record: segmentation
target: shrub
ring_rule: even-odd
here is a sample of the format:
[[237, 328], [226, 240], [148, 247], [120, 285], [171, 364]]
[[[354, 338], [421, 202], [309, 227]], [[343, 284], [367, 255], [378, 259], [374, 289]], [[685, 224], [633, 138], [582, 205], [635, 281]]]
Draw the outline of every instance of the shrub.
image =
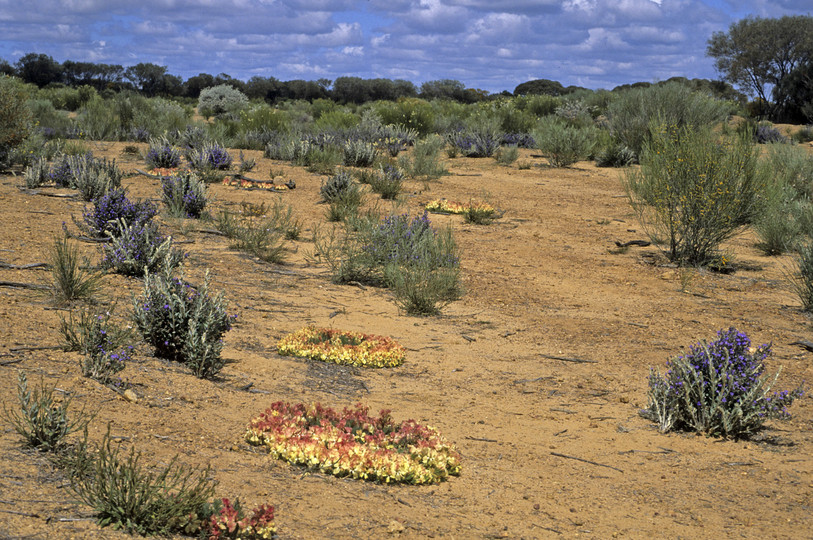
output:
[[795, 261], [797, 273], [791, 277], [792, 284], [801, 301], [803, 310], [807, 312], [813, 312], [813, 242], [809, 241], [798, 247], [798, 253]]
[[497, 162], [501, 165], [505, 166], [509, 166], [513, 164], [517, 160], [519, 155], [518, 148], [515, 144], [507, 147], [500, 148], [495, 154], [495, 158]]
[[65, 235], [55, 238], [50, 256], [51, 272], [53, 280], [53, 294], [55, 302], [59, 305], [66, 305], [78, 300], [85, 300], [90, 301], [102, 289], [102, 277], [100, 273], [81, 269], [78, 250], [70, 244]]
[[436, 135], [431, 135], [415, 144], [411, 156], [407, 156], [403, 155], [399, 157], [398, 162], [399, 167], [411, 177], [416, 178], [435, 179], [447, 173], [447, 170], [443, 164], [439, 162], [439, 154], [444, 145], [444, 140], [440, 137]]
[[320, 194], [322, 201], [328, 203], [339, 197], [347, 191], [352, 189], [354, 184], [351, 176], [349, 172], [343, 169], [322, 183], [320, 190]]
[[594, 143], [593, 135], [589, 129], [571, 127], [554, 118], [540, 120], [539, 127], [532, 133], [537, 146], [546, 156], [553, 167], [566, 167], [588, 156], [592, 150]]
[[156, 356], [184, 363], [199, 378], [213, 378], [226, 364], [220, 355], [223, 346], [222, 337], [231, 328], [233, 317], [227, 315], [222, 293], [210, 295], [208, 272], [202, 286], [195, 288], [181, 278], [172, 277], [171, 271], [165, 269], [157, 274], [146, 273], [143, 295], [133, 300], [133, 317], [137, 328], [147, 342], [154, 347]]
[[760, 241], [757, 246], [767, 255], [780, 255], [793, 249], [798, 241], [802, 231], [801, 214], [809, 205], [806, 201], [794, 200], [797, 195], [794, 188], [790, 185], [783, 182], [781, 176], [777, 174], [763, 191], [763, 200], [753, 224], [754, 229]]
[[132, 331], [128, 328], [122, 328], [110, 321], [111, 311], [100, 313], [94, 313], [89, 310], [82, 310], [78, 318], [74, 318], [72, 311], [67, 320], [60, 316], [60, 332], [63, 338], [65, 351], [74, 351], [84, 353], [100, 348], [111, 351], [119, 349], [128, 348], [126, 344], [132, 340]]
[[90, 461], [84, 474], [71, 473], [71, 488], [80, 500], [92, 508], [100, 525], [143, 535], [158, 535], [165, 536], [175, 533], [194, 533], [198, 531], [203, 520], [210, 518], [205, 513], [208, 501], [214, 494], [215, 482], [209, 478], [210, 467], [202, 471], [178, 464], [176, 455], [164, 469], [154, 471], [145, 469], [140, 463], [141, 455], [132, 448], [127, 456], [123, 456], [119, 447], [111, 445], [109, 427], [96, 456], [84, 456]]
[[98, 238], [105, 238], [118, 231], [118, 221], [121, 220], [132, 225], [146, 224], [157, 214], [156, 206], [148, 200], [134, 202], [129, 200], [124, 189], [112, 189], [100, 197], [94, 200], [91, 208], [85, 207], [83, 211], [83, 224], [79, 225], [91, 236]]
[[161, 181], [162, 189], [162, 200], [172, 216], [191, 218], [195, 219], [200, 217], [207, 204], [207, 192], [206, 185], [190, 172], [184, 172], [178, 175], [163, 177]]
[[274, 507], [264, 504], [253, 509], [250, 517], [246, 516], [238, 499], [232, 504], [228, 498], [216, 500], [205, 513], [212, 516], [202, 524], [201, 535], [207, 535], [208, 540], [218, 540], [222, 538], [232, 538], [242, 540], [255, 540], [275, 538], [276, 528], [274, 521]]
[[648, 408], [641, 414], [658, 424], [661, 432], [679, 429], [700, 432], [708, 435], [738, 438], [750, 435], [759, 430], [767, 419], [782, 419], [789, 416], [787, 409], [803, 393], [801, 388], [791, 391], [769, 393], [779, 374], [770, 381], [762, 376], [765, 370], [764, 361], [771, 353], [771, 345], [763, 345], [750, 352], [751, 341], [745, 334], [731, 329], [718, 331], [718, 339], [710, 343], [702, 342], [691, 347], [689, 353], [667, 362], [667, 372], [664, 377], [654, 370], [649, 376]]
[[47, 387], [41, 380], [40, 387], [31, 391], [28, 387], [27, 378], [24, 371], [18, 371], [17, 393], [20, 410], [11, 410], [7, 409], [4, 402], [4, 415], [14, 428], [26, 440], [26, 445], [39, 450], [51, 452], [57, 451], [64, 446], [67, 436], [86, 427], [91, 418], [84, 414], [84, 410], [74, 419], [70, 419], [68, 414], [71, 398], [69, 397], [58, 402], [54, 400], [54, 393], [55, 387]]
[[79, 130], [88, 138], [94, 140], [112, 140], [118, 137], [122, 123], [121, 117], [116, 109], [116, 104], [111, 100], [106, 100], [97, 96], [88, 101], [79, 109], [76, 120]]
[[248, 105], [248, 98], [241, 92], [235, 88], [227, 84], [223, 84], [207, 88], [201, 91], [198, 102], [198, 113], [206, 117], [219, 116], [228, 113], [237, 113]]
[[176, 168], [180, 165], [181, 159], [181, 153], [180, 149], [172, 145], [165, 137], [150, 139], [149, 148], [145, 160], [149, 169], [162, 168]]
[[143, 276], [145, 272], [153, 272], [163, 269], [173, 270], [184, 260], [184, 255], [176, 250], [173, 246], [171, 237], [164, 237], [159, 234], [157, 225], [151, 222], [129, 224], [120, 219], [116, 221], [117, 231], [107, 234], [112, 238], [110, 242], [102, 246], [103, 255], [102, 266], [121, 274], [139, 277]]
[[93, 158], [88, 154], [80, 156], [68, 156], [69, 167], [72, 177], [70, 181], [71, 187], [78, 190], [81, 198], [86, 201], [91, 201], [100, 197], [112, 189], [120, 189], [123, 172], [116, 165], [115, 160], [108, 162], [106, 158], [101, 160]]
[[741, 137], [721, 140], [709, 130], [686, 126], [678, 128], [670, 127], [653, 128], [653, 138], [646, 144], [639, 171], [629, 171], [625, 178], [625, 186], [633, 207], [652, 238], [665, 238], [668, 244], [668, 255], [675, 263], [693, 265], [707, 265], [719, 259], [717, 251], [720, 244], [753, 219], [758, 208], [757, 204], [762, 180], [759, 178], [756, 155], [750, 142]]
[[237, 241], [231, 247], [248, 252], [267, 262], [280, 263], [284, 261], [285, 247], [281, 237], [285, 236], [298, 235], [298, 226], [284, 220], [286, 216], [290, 216], [290, 212], [284, 213], [280, 211], [279, 217], [266, 220], [258, 216], [247, 214], [238, 215], [227, 211], [221, 211], [215, 219], [215, 227], [229, 238]]
[[30, 189], [36, 188], [41, 186], [49, 181], [49, 176], [50, 168], [47, 159], [43, 158], [36, 158], [26, 169], [24, 173], [24, 178], [25, 186]]
[[636, 88], [619, 92], [609, 104], [607, 113], [610, 130], [617, 142], [633, 151], [636, 155], [640, 155], [646, 143], [653, 134], [651, 129], [663, 125], [679, 127], [692, 126], [696, 129], [713, 126], [725, 120], [729, 113], [729, 107], [725, 102], [694, 91], [679, 82], [640, 88]]
[[403, 189], [404, 175], [403, 171], [396, 166], [387, 165], [383, 167], [369, 178], [369, 184], [373, 192], [379, 194], [383, 200], [392, 200], [396, 199]]
[[196, 170], [204, 170], [208, 169], [219, 170], [227, 170], [231, 167], [232, 159], [227, 150], [215, 142], [204, 142], [201, 146], [188, 149], [186, 155], [190, 167]]
[[4, 75], [0, 75], [0, 170], [11, 166], [10, 157], [14, 148], [23, 143], [29, 133], [32, 119], [30, 110], [27, 106], [28, 92], [25, 87], [18, 79]]
[[360, 167], [368, 167], [374, 163], [376, 156], [376, 145], [362, 140], [351, 140], [344, 143], [343, 150], [343, 162], [345, 166]]
[[770, 125], [761, 124], [756, 127], [753, 133], [753, 139], [755, 143], [759, 144], [782, 143], [788, 143], [788, 138], [783, 135], [779, 130]]
[[634, 151], [620, 143], [616, 142], [612, 142], [597, 153], [595, 160], [598, 167], [625, 167], [636, 163], [638, 159]]

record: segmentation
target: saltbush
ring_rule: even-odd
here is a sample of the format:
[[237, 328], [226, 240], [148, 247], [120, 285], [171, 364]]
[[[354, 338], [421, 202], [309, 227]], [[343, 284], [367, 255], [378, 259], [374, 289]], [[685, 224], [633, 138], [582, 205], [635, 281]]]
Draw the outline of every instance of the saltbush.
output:
[[625, 177], [625, 186], [631, 202], [645, 228], [653, 239], [665, 239], [669, 258], [676, 263], [690, 265], [707, 265], [720, 260], [718, 250], [721, 243], [732, 236], [743, 226], [751, 222], [756, 214], [763, 181], [760, 177], [756, 154], [751, 142], [741, 137], [721, 139], [710, 130], [692, 126], [662, 126], [652, 128], [652, 137], [645, 146], [640, 169], [628, 171]]
[[322, 184], [320, 188], [320, 195], [323, 202], [329, 203], [340, 197], [346, 192], [353, 189], [354, 183], [351, 175], [347, 170], [342, 170], [325, 181]]
[[198, 102], [198, 113], [205, 117], [218, 116], [228, 113], [238, 113], [248, 105], [248, 99], [242, 92], [227, 84], [223, 84], [207, 88], [201, 91]]
[[345, 166], [356, 167], [368, 167], [374, 163], [377, 154], [375, 145], [371, 143], [361, 140], [349, 140], [343, 144], [343, 162]]
[[223, 346], [222, 337], [231, 327], [234, 317], [227, 315], [222, 293], [210, 294], [208, 273], [202, 285], [197, 289], [180, 277], [173, 277], [170, 270], [165, 269], [156, 273], [146, 273], [142, 296], [133, 299], [133, 317], [137, 328], [147, 342], [154, 347], [156, 356], [167, 359], [181, 362], [191, 369], [194, 374], [201, 378], [213, 378], [226, 363], [220, 356]]
[[751, 435], [763, 427], [764, 422], [769, 419], [784, 419], [789, 416], [787, 409], [795, 399], [803, 395], [802, 389], [769, 393], [779, 374], [771, 381], [763, 377], [765, 360], [771, 353], [770, 343], [751, 350], [751, 341], [746, 334], [731, 329], [718, 331], [718, 339], [710, 343], [702, 342], [690, 347], [690, 353], [668, 361], [665, 377], [653, 370], [649, 377], [648, 407], [641, 414], [657, 423], [661, 432], [676, 430], [695, 431], [709, 435], [736, 438]]
[[532, 133], [537, 147], [546, 156], [553, 167], [566, 167], [589, 156], [593, 148], [595, 141], [593, 132], [586, 128], [571, 127], [553, 116], [540, 120], [537, 129]]

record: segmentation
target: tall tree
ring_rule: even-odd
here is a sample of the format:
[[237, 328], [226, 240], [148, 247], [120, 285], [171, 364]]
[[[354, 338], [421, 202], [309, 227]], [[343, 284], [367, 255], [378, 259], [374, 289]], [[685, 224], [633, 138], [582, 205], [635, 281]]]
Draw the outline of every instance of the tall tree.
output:
[[813, 60], [813, 16], [785, 16], [777, 19], [755, 18], [750, 17], [733, 23], [727, 32], [715, 32], [708, 41], [707, 55], [715, 59], [715, 66], [725, 80], [739, 87], [745, 92], [762, 100], [767, 104], [771, 115], [782, 109], [788, 96], [775, 92], [787, 76], [802, 64]]
[[19, 59], [15, 65], [17, 74], [23, 81], [35, 84], [39, 87], [43, 87], [51, 83], [61, 82], [62, 76], [62, 66], [50, 56], [44, 54], [28, 53]]
[[136, 65], [128, 67], [123, 76], [128, 80], [145, 95], [150, 96], [154, 96], [163, 90], [164, 76], [167, 70], [167, 66], [160, 66], [150, 63], [140, 63]]

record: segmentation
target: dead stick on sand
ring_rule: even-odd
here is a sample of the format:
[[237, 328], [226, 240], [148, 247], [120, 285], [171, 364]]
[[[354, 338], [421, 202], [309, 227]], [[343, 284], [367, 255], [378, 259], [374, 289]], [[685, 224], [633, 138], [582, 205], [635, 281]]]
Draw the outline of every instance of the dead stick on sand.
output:
[[0, 287], [23, 288], [27, 289], [44, 290], [51, 289], [50, 286], [35, 284], [17, 282], [7, 281], [0, 281]]
[[540, 355], [545, 358], [563, 361], [579, 363], [599, 363], [594, 360], [566, 357], [544, 354]]
[[573, 456], [563, 454], [556, 452], [551, 452], [551, 455], [564, 458], [575, 460], [598, 466], [612, 469], [622, 473], [624, 473], [624, 471], [618, 468], [612, 466], [599, 463], [581, 458]]

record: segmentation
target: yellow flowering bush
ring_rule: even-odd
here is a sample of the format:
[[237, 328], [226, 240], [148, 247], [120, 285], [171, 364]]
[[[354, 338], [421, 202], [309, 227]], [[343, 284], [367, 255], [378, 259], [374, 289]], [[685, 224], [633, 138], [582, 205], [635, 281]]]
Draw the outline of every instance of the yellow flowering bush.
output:
[[389, 337], [308, 326], [284, 337], [277, 343], [277, 350], [280, 355], [302, 357], [332, 363], [365, 367], [393, 367], [401, 365], [405, 358], [405, 349]]
[[410, 419], [396, 425], [387, 410], [382, 410], [378, 418], [368, 415], [368, 408], [358, 403], [353, 409], [344, 408], [341, 414], [318, 404], [306, 405], [277, 402], [257, 417], [251, 420], [246, 433], [246, 439], [250, 444], [267, 447], [272, 457], [328, 474], [389, 483], [427, 484], [439, 482], [460, 474], [459, 455], [453, 446], [445, 440], [435, 428], [421, 425]]

